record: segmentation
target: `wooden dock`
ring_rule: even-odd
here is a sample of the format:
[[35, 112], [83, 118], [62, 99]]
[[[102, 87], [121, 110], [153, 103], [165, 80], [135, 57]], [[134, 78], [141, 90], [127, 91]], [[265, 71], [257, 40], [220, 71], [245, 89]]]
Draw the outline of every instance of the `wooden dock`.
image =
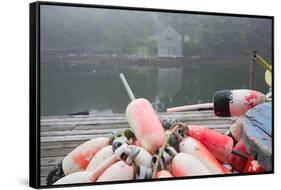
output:
[[[101, 114], [97, 115], [85, 115], [63, 116], [55, 116], [41, 117], [41, 179], [41, 185], [45, 185], [46, 181], [46, 177], [48, 174], [59, 161], [76, 147], [86, 141], [93, 138], [104, 136], [109, 136], [113, 129], [124, 129], [129, 128], [126, 118], [124, 114]], [[190, 124], [200, 124], [220, 132], [223, 133], [233, 124], [236, 118], [226, 118], [216, 117], [212, 111], [194, 111], [190, 112], [170, 113], [159, 113], [159, 119], [174, 118], [182, 122], [186, 122]]]

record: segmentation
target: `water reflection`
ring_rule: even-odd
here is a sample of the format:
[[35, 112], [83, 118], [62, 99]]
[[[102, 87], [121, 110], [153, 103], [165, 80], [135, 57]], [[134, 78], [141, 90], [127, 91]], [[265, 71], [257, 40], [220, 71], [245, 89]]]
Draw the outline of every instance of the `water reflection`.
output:
[[[143, 97], [149, 100], [157, 111], [164, 111], [167, 107], [211, 101], [213, 93], [218, 90], [225, 89], [230, 89], [247, 88], [249, 83], [249, 64], [207, 64], [167, 65], [163, 66], [159, 64], [137, 65], [107, 64], [75, 64], [71, 65], [63, 64], [51, 64], [42, 66], [41, 75], [41, 115], [62, 115], [85, 111], [90, 111], [91, 114], [104, 113], [123, 113], [127, 105], [130, 101], [119, 78], [120, 71], [124, 73], [136, 97]], [[267, 88], [263, 79], [264, 74], [262, 69], [258, 67], [257, 78], [257, 87], [259, 91], [266, 92]]]

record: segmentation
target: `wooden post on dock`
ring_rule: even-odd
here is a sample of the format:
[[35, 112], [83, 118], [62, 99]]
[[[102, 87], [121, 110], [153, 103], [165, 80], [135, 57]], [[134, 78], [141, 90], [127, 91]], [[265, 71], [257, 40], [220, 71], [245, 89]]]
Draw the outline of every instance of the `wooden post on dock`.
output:
[[255, 50], [254, 52], [253, 50], [252, 57], [250, 65], [250, 89], [255, 90], [256, 88], [256, 59], [258, 52]]

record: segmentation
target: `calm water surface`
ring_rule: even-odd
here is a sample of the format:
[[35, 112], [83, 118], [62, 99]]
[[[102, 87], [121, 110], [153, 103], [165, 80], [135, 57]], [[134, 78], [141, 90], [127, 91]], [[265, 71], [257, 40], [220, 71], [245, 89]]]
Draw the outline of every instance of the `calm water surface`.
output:
[[[249, 88], [249, 64], [209, 64], [168, 65], [139, 65], [103, 64], [79, 65], [71, 64], [66, 66], [59, 64], [51, 66], [46, 66], [42, 65], [41, 69], [41, 115], [62, 115], [89, 110], [92, 114], [99, 113], [124, 113], [127, 105], [130, 101], [123, 86], [119, 77], [120, 72], [124, 73], [136, 97], [143, 97], [149, 100], [157, 111], [164, 111], [169, 107], [190, 104], [210, 102], [215, 91], [225, 89], [232, 89]], [[262, 69], [258, 67], [257, 80], [257, 90], [265, 93], [267, 89], [266, 85], [263, 79], [264, 74]]]

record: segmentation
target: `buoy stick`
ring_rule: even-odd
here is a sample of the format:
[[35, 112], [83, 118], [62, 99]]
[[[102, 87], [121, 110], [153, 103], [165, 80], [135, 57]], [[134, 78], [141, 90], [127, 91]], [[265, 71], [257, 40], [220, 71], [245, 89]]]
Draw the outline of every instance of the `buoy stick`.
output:
[[201, 104], [190, 105], [175, 107], [169, 108], [168, 107], [167, 112], [174, 112], [189, 111], [198, 111], [209, 110], [213, 110], [214, 105], [212, 104], [214, 103], [205, 103]]
[[128, 83], [127, 82], [127, 81], [123, 73], [119, 73], [121, 74], [119, 75], [126, 90], [131, 100], [131, 101], [135, 100], [135, 97]]

